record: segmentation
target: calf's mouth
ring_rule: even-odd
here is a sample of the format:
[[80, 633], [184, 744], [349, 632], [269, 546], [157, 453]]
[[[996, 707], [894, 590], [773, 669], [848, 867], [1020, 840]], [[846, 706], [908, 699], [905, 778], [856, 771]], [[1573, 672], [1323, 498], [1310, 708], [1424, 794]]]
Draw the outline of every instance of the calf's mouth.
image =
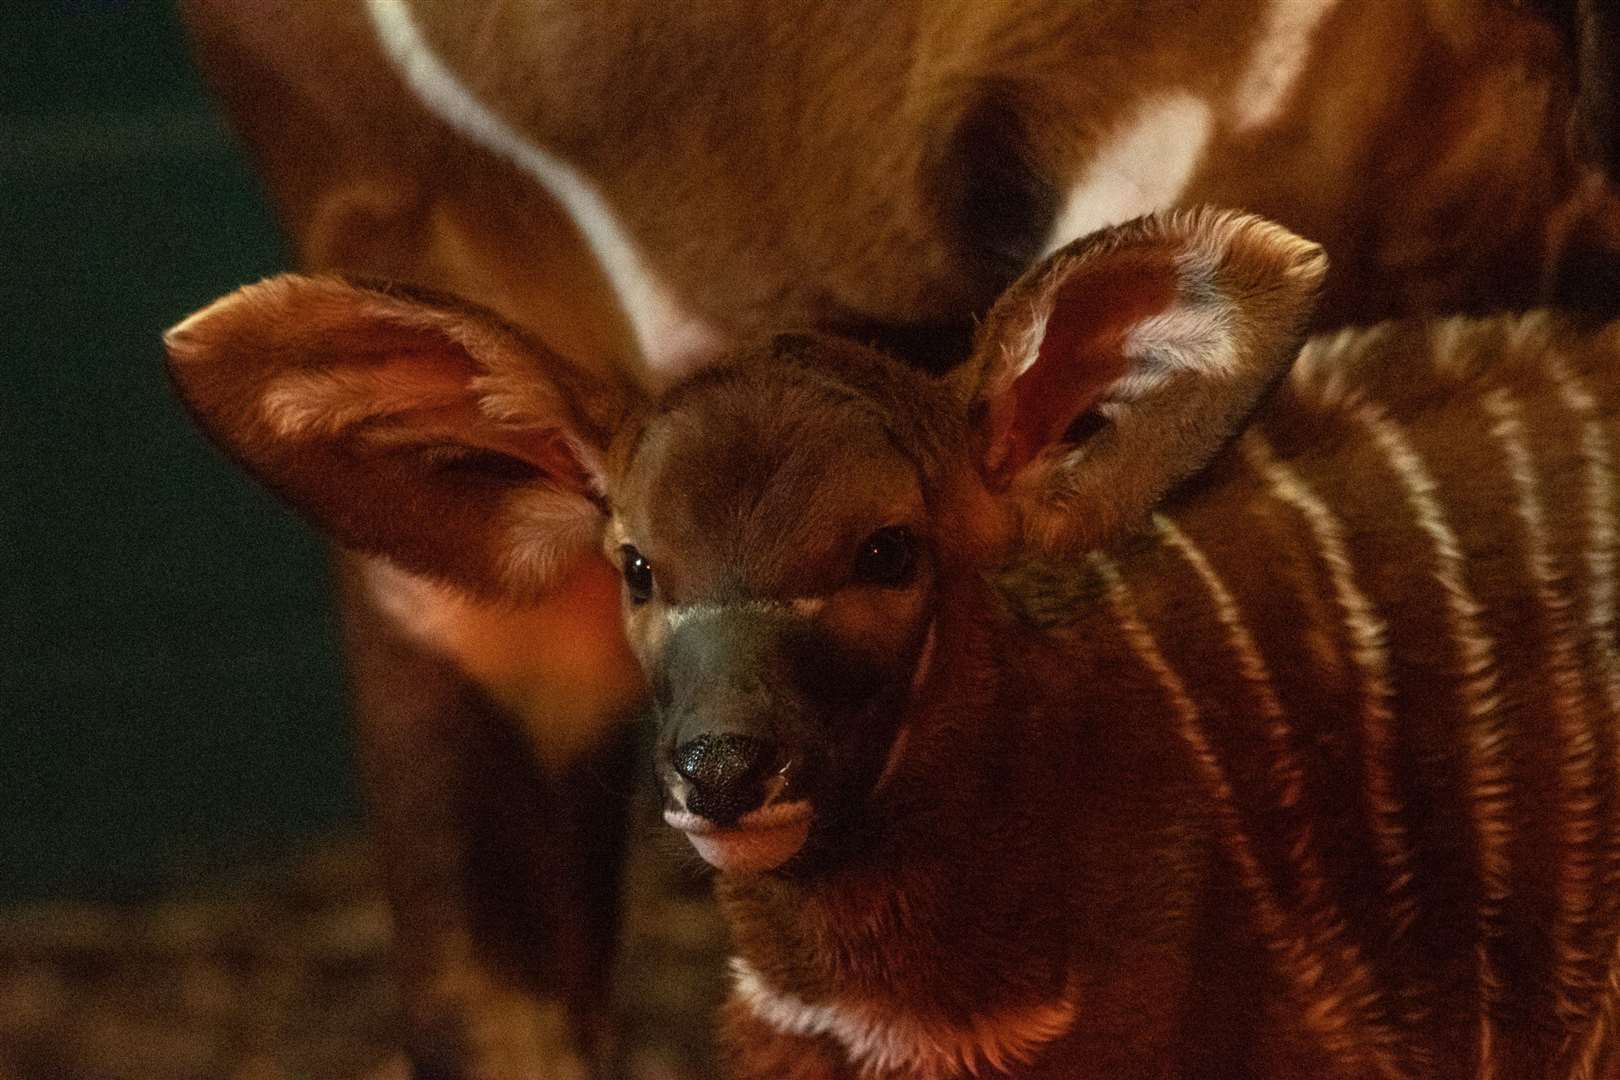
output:
[[801, 850], [809, 837], [814, 812], [809, 800], [801, 799], [790, 802], [770, 804], [742, 815], [730, 824], [722, 825], [683, 808], [669, 807], [663, 812], [666, 823], [683, 832], [701, 858], [724, 873], [761, 873], [780, 867]]

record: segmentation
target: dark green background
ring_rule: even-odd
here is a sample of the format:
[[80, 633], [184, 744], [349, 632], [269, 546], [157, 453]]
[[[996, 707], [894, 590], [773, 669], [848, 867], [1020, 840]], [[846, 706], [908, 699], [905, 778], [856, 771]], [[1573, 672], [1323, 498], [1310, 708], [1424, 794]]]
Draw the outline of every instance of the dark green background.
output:
[[190, 428], [164, 383], [158, 339], [161, 329], [230, 288], [276, 270], [282, 261], [275, 229], [241, 154], [210, 110], [169, 4], [80, 1], [8, 4], [0, 32], [0, 479], [0, 903], [45, 896], [132, 897], [355, 815], [341, 680], [321, 546], [309, 531], [241, 478]]

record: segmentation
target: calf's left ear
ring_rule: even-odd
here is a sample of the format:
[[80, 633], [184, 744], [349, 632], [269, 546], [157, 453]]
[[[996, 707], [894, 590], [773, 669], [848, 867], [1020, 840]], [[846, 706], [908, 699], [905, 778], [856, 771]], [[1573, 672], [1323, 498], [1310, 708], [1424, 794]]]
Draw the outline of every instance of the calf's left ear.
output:
[[1327, 264], [1322, 249], [1269, 222], [1246, 214], [1202, 209], [1142, 218], [1077, 240], [1029, 271], [993, 306], [981, 329], [972, 359], [954, 375], [959, 396], [969, 408], [986, 483], [1012, 503], [1027, 541], [1059, 554], [1101, 547], [1141, 522], [1172, 486], [1199, 470], [1230, 440], [1297, 353]]

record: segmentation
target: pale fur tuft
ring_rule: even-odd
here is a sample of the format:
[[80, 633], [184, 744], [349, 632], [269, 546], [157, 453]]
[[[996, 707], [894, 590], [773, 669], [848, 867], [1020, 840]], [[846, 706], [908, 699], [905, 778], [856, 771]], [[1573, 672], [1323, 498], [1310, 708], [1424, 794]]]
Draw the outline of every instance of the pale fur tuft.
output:
[[1051, 1001], [971, 1015], [964, 1023], [908, 1014], [878, 1001], [856, 1001], [810, 1004], [772, 986], [742, 958], [732, 958], [733, 995], [763, 1023], [784, 1034], [802, 1037], [828, 1036], [840, 1042], [864, 1077], [900, 1074], [920, 1080], [948, 1080], [965, 1075], [980, 1076], [985, 1068], [999, 1072], [1031, 1062], [1040, 1048], [1067, 1033], [1078, 1016], [1073, 993]]
[[519, 595], [531, 595], [543, 592], [553, 584], [578, 556], [596, 548], [605, 517], [595, 504], [577, 494], [549, 487], [524, 489], [507, 500], [507, 517], [511, 523], [505, 531], [505, 549], [500, 573], [505, 585]]
[[[1125, 356], [1137, 362], [1112, 396], [1128, 399], [1147, 393], [1177, 369], [1217, 376], [1231, 372], [1239, 361], [1236, 336], [1242, 324], [1243, 314], [1222, 282], [1233, 266], [1259, 258], [1266, 270], [1280, 273], [1282, 284], [1313, 294], [1325, 277], [1327, 262], [1323, 248], [1274, 223], [1245, 213], [1206, 206], [1147, 215], [1117, 230], [1081, 241], [1072, 257], [1058, 256], [1022, 289], [1015, 302], [1026, 314], [1000, 347], [1000, 360], [987, 375], [984, 392], [992, 396], [1003, 392], [1036, 361], [1057, 293], [1074, 272], [1128, 246], [1161, 244], [1175, 247], [1173, 262], [1179, 279], [1176, 300], [1168, 310], [1141, 320], [1127, 335]], [[1268, 285], [1239, 278], [1232, 286]]]
[[457, 395], [446, 392], [442, 381], [414, 377], [409, 369], [334, 369], [321, 371], [293, 371], [275, 378], [266, 388], [259, 401], [260, 417], [275, 435], [285, 438], [304, 439], [335, 436], [368, 421], [452, 403]]
[[[1213, 407], [1245, 397], [1256, 401], [1291, 356], [1328, 265], [1321, 247], [1254, 215], [1206, 206], [1145, 217], [1080, 242], [1025, 277], [987, 317], [981, 343], [990, 347], [977, 371], [979, 399], [994, 403], [1005, 400], [1014, 382], [1040, 354], [1040, 337], [1065, 282], [1120, 253], [1138, 252], [1172, 261], [1175, 292], [1167, 307], [1127, 328], [1123, 349], [1126, 369], [1092, 406], [1111, 422], [1105, 434], [1078, 444], [1049, 445], [1011, 479], [1025, 536], [1046, 550], [1078, 550], [1099, 544], [1134, 524], [1176, 476], [1143, 468], [1167, 452], [1184, 456], [1175, 468], [1184, 474], [1203, 464], [1196, 454], [1217, 447], [1194, 439], [1179, 447], [1160, 435], [1179, 430], [1152, 418], [1172, 407], [1191, 419], [1187, 394], [1206, 401], [1208, 426], [1228, 422]], [[992, 444], [986, 465], [999, 469], [998, 443]], [[1173, 396], [1167, 388], [1173, 379], [1181, 381]], [[1120, 478], [1141, 477], [1134, 488]]]

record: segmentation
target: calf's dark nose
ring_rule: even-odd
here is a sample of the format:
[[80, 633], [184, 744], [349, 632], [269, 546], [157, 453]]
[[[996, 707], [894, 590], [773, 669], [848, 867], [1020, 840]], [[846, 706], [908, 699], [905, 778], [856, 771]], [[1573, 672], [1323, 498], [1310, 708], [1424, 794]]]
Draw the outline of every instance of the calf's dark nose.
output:
[[701, 735], [676, 747], [672, 763], [677, 773], [687, 782], [686, 809], [720, 825], [731, 825], [742, 815], [758, 807], [764, 799], [764, 782], [774, 767], [777, 756], [775, 743], [766, 739], [734, 734]]

